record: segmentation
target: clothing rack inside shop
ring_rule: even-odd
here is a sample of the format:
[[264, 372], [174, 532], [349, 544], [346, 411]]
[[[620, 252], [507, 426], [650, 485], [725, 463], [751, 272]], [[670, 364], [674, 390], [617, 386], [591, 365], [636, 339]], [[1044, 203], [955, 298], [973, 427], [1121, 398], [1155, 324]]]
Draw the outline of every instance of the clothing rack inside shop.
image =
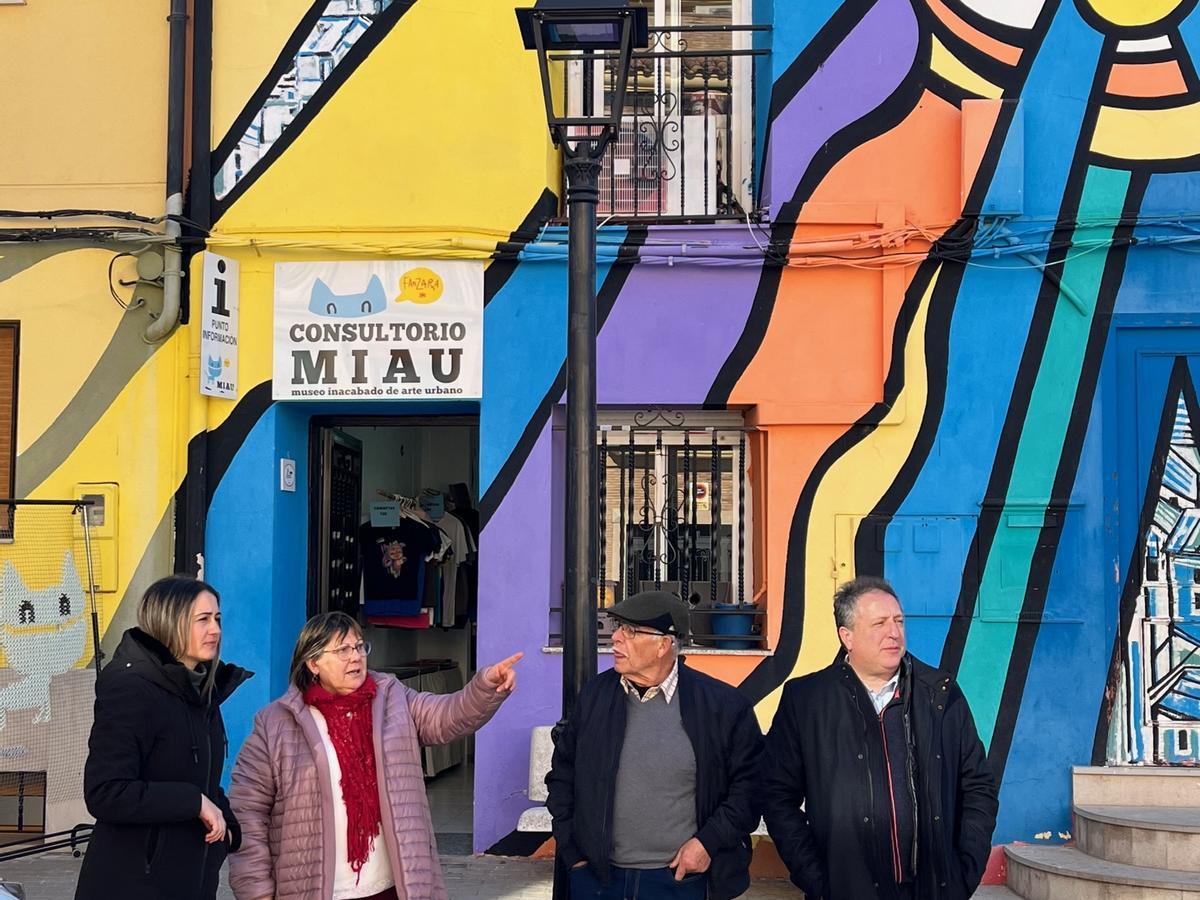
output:
[[398, 502], [402, 508], [415, 508], [419, 505], [416, 499], [393, 492], [382, 489], [377, 489], [378, 495], [392, 501]]

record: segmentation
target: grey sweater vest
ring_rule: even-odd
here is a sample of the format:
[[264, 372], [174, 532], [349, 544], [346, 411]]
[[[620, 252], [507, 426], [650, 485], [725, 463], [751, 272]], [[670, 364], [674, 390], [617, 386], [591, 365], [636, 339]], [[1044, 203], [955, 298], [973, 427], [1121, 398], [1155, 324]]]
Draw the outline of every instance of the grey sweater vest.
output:
[[664, 867], [671, 861], [680, 847], [696, 834], [696, 763], [693, 747], [682, 725], [678, 693], [669, 705], [661, 693], [643, 704], [635, 692], [627, 696], [627, 722], [615, 787], [612, 863], [620, 867], [644, 869]]

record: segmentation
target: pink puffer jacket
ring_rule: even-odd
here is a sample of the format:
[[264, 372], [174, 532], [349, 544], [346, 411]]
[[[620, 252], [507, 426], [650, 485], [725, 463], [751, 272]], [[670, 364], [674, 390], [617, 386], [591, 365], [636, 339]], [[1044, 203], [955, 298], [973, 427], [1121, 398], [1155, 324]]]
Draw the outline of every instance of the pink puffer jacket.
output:
[[[333, 791], [325, 748], [315, 722], [295, 686], [256, 715], [254, 726], [236, 760], [228, 796], [242, 831], [241, 850], [230, 857], [230, 883], [237, 900], [296, 898], [300, 900], [324, 900], [332, 895], [334, 876]], [[383, 817], [382, 832], [399, 895], [402, 900], [445, 900], [446, 896], [425, 789], [419, 746], [444, 744], [472, 733], [489, 720], [507, 695], [495, 693], [479, 673], [462, 691], [442, 696], [410, 690], [391, 675], [370, 672], [379, 689], [373, 703], [373, 730]]]

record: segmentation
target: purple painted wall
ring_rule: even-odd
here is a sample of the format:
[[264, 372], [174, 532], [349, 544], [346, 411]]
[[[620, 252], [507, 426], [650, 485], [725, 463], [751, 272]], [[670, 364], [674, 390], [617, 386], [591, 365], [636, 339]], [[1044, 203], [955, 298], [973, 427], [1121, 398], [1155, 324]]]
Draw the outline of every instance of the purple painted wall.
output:
[[[652, 403], [701, 404], [741, 334], [754, 299], [762, 269], [761, 260], [752, 265], [744, 263], [717, 266], [653, 264], [636, 266], [628, 277], [598, 339], [597, 384], [598, 403], [642, 405]], [[659, 240], [692, 245], [698, 253], [709, 243], [751, 244], [755, 238], [744, 227], [712, 228], [686, 228], [665, 226], [648, 229], [647, 245]]]
[[778, 218], [781, 207], [791, 201], [799, 183], [818, 152], [834, 134], [877, 108], [899, 85], [914, 62], [919, 36], [917, 20], [909, 0], [880, 0], [771, 123], [764, 177], [764, 202], [769, 203], [771, 220]]
[[516, 651], [526, 653], [518, 668], [519, 690], [476, 737], [474, 848], [480, 853], [513, 830], [521, 811], [533, 805], [526, 798], [529, 741], [534, 726], [552, 724], [558, 720], [561, 701], [561, 656], [543, 653], [547, 635], [547, 611], [551, 600], [552, 555], [562, 555], [553, 536], [552, 499], [549, 473], [551, 469], [551, 427], [547, 423], [514, 484], [480, 536], [480, 584], [478, 610], [478, 657], [480, 668]]
[[[529, 740], [533, 727], [557, 722], [561, 702], [561, 654], [543, 652], [549, 632], [549, 606], [560, 603], [562, 574], [562, 432], [545, 425], [515, 481], [481, 534], [478, 657], [481, 666], [521, 649], [526, 655], [519, 668], [520, 689], [476, 739], [474, 848], [481, 853], [512, 831], [522, 811], [536, 804], [527, 801]], [[626, 281], [598, 339], [598, 402], [642, 407], [654, 403], [693, 405], [702, 403], [745, 326], [761, 273], [761, 265], [734, 265], [713, 267], [649, 264], [636, 267]], [[650, 228], [647, 241], [694, 242], [751, 242], [744, 227], [717, 228]], [[601, 668], [610, 666], [610, 657], [601, 656]]]

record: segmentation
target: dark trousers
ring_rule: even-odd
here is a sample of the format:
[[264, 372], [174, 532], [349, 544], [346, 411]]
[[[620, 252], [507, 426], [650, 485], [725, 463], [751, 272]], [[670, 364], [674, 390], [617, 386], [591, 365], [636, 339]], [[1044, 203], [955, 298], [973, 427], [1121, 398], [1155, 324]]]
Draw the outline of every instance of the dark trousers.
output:
[[361, 898], [361, 900], [398, 900], [398, 896], [394, 887], [393, 887], [368, 897]]
[[570, 878], [572, 900], [705, 900], [707, 893], [707, 873], [690, 874], [680, 881], [675, 880], [674, 872], [669, 868], [647, 869], [628, 869], [612, 866], [610, 883], [607, 887], [600, 883], [588, 865], [572, 869]]

